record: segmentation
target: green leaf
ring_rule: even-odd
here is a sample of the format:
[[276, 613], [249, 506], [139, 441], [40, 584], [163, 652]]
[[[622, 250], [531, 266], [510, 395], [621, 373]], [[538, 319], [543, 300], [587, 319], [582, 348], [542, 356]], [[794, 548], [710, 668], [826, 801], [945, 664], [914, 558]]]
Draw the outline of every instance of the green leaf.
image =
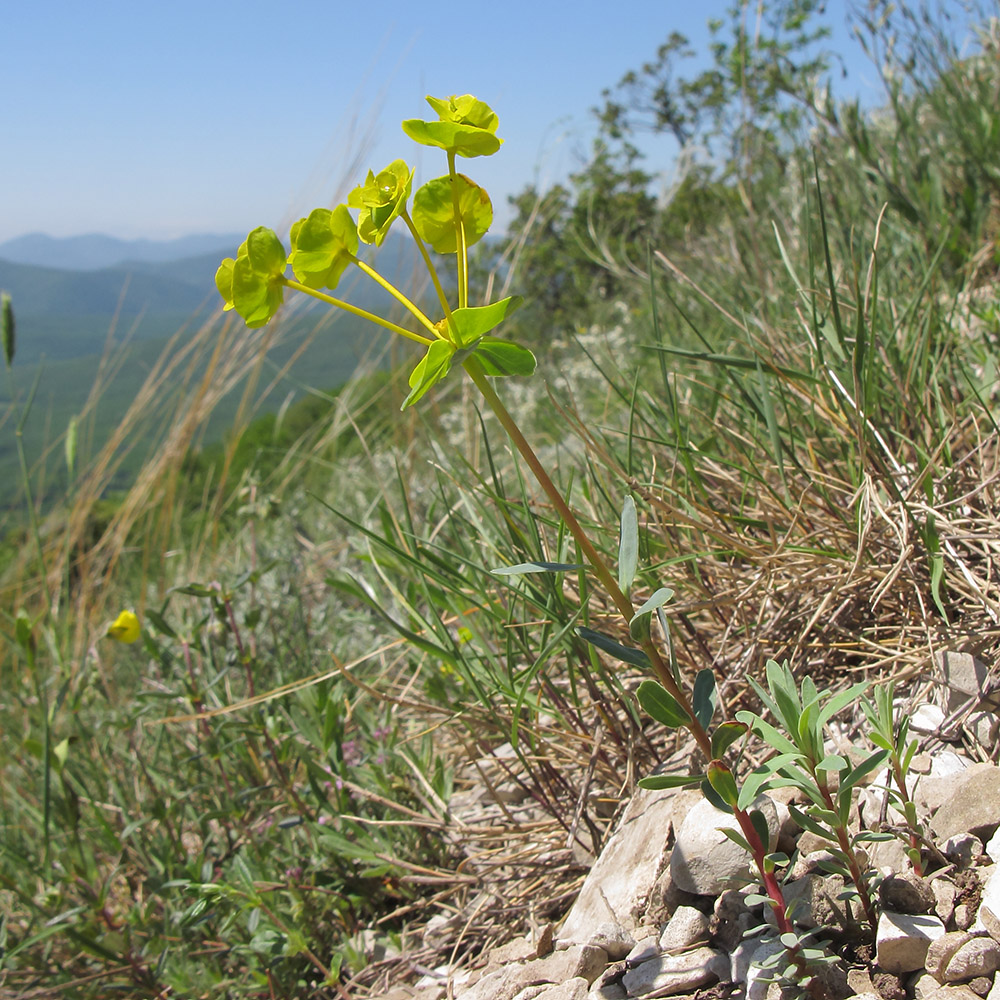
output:
[[890, 754], [884, 749], [874, 753], [861, 762], [840, 781], [840, 789], [852, 789], [861, 779], [882, 765]]
[[498, 126], [498, 117], [490, 106], [471, 95], [467, 94], [460, 96], [454, 96], [444, 99], [427, 96], [426, 101], [438, 115], [441, 121], [452, 122], [494, 133]]
[[455, 353], [455, 346], [444, 340], [435, 340], [428, 348], [424, 356], [413, 369], [409, 377], [410, 392], [400, 408], [405, 409], [418, 401], [430, 388], [449, 374], [453, 357]]
[[788, 805], [790, 814], [795, 822], [803, 829], [811, 832], [823, 839], [828, 840], [836, 844], [838, 839], [835, 834], [831, 832], [828, 826], [823, 825], [815, 820], [812, 815], [792, 804]]
[[701, 783], [701, 791], [706, 800], [717, 809], [723, 812], [732, 814], [733, 810], [714, 788], [706, 776]]
[[493, 155], [500, 147], [503, 140], [484, 131], [453, 123], [441, 122], [429, 122], [416, 119], [402, 121], [402, 129], [408, 137], [421, 145], [434, 146], [452, 151], [464, 157], [470, 158], [478, 156]]
[[766, 667], [766, 676], [769, 690], [776, 706], [778, 719], [791, 734], [796, 732], [802, 710], [792, 673], [787, 664], [779, 665], [775, 660], [768, 660]]
[[291, 235], [292, 251], [288, 260], [298, 281], [311, 288], [335, 289], [345, 270], [358, 251], [358, 231], [347, 206], [342, 204], [333, 209], [318, 208], [292, 226]]
[[717, 696], [714, 672], [709, 668], [703, 668], [696, 676], [692, 694], [692, 706], [696, 717], [703, 727], [708, 728], [715, 710]]
[[[627, 647], [610, 638], [585, 627], [580, 627], [575, 630], [581, 638], [621, 661], [637, 666], [651, 669], [651, 664], [646, 654], [643, 650], [632, 647]], [[684, 715], [685, 722], [688, 716]]]
[[652, 775], [639, 779], [638, 786], [650, 790], [660, 790], [692, 785], [698, 783], [703, 779], [704, 775]]
[[756, 833], [765, 849], [769, 849], [771, 840], [771, 833], [766, 819], [762, 811], [758, 809], [752, 809], [749, 813], [749, 817]]
[[733, 775], [728, 766], [718, 760], [714, 760], [709, 763], [706, 776], [709, 783], [730, 809], [736, 808], [739, 798], [739, 792]]
[[452, 313], [454, 323], [451, 329], [453, 339], [457, 347], [469, 347], [478, 339], [498, 326], [523, 304], [523, 296], [511, 296], [485, 306], [457, 308]]
[[536, 366], [535, 356], [529, 349], [510, 341], [489, 337], [485, 337], [480, 340], [473, 353], [479, 360], [486, 374], [493, 377], [520, 376], [529, 376], [533, 374]]
[[647, 680], [641, 683], [637, 691], [637, 696], [641, 706], [648, 715], [656, 721], [670, 728], [679, 728], [688, 726], [690, 721], [687, 714], [675, 698], [658, 682]]
[[760, 765], [746, 776], [741, 787], [738, 807], [745, 809], [753, 802], [762, 788], [778, 774], [783, 766], [795, 760], [800, 756], [796, 753], [784, 753], [771, 758]]
[[720, 827], [719, 830], [724, 836], [748, 853], [752, 853], [750, 846], [742, 834], [731, 828], [727, 827]]
[[830, 754], [823, 758], [816, 766], [816, 770], [831, 771], [838, 771], [848, 770], [850, 765], [844, 757], [834, 754]]
[[830, 697], [823, 707], [818, 719], [818, 725], [823, 726], [842, 710], [860, 698], [869, 685], [867, 682], [860, 682]]
[[620, 539], [618, 563], [618, 581], [620, 589], [627, 594], [636, 574], [638, 563], [638, 522], [635, 502], [631, 495], [626, 495], [620, 519]]
[[736, 713], [737, 720], [745, 722], [753, 732], [762, 738], [768, 745], [782, 753], [791, 753], [797, 757], [801, 756], [796, 746], [784, 735], [771, 725], [750, 711], [742, 710]]
[[[458, 248], [455, 209], [452, 192], [452, 177], [444, 176], [430, 181], [421, 187], [414, 195], [412, 218], [419, 235], [439, 253], [455, 253]], [[454, 180], [458, 193], [459, 216], [465, 229], [466, 244], [470, 246], [477, 242], [489, 229], [493, 219], [492, 203], [487, 192], [462, 174], [456, 174]]]
[[492, 568], [489, 572], [494, 575], [506, 576], [546, 572], [560, 572], [584, 568], [583, 564], [573, 564], [550, 562], [526, 562], [507, 567]]
[[78, 418], [74, 413], [69, 420], [64, 445], [64, 452], [68, 475], [71, 481], [74, 475], [78, 435]]
[[16, 341], [15, 332], [15, 322], [11, 295], [4, 291], [0, 296], [0, 336], [6, 367], [10, 369], [14, 358]]
[[629, 623], [630, 633], [635, 641], [643, 641], [649, 638], [651, 617], [653, 612], [670, 601], [675, 593], [671, 588], [659, 588], [645, 601], [635, 613]]
[[159, 612], [148, 609], [145, 612], [145, 616], [148, 622], [152, 624], [160, 633], [175, 639], [178, 638], [176, 633]]
[[32, 622], [26, 611], [20, 609], [17, 613], [15, 621], [15, 637], [18, 644], [29, 656], [33, 654], [34, 650], [33, 627]]
[[713, 758], [722, 758], [731, 745], [748, 731], [748, 727], [743, 723], [735, 721], [730, 721], [720, 724], [711, 734], [711, 750]]

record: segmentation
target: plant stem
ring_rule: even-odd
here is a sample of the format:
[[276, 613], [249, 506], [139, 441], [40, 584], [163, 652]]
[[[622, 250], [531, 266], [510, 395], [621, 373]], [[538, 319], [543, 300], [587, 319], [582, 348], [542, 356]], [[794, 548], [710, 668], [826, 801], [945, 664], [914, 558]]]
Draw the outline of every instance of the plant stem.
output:
[[391, 283], [365, 262], [357, 258], [352, 258], [355, 264], [366, 274], [374, 280], [401, 304], [437, 339], [443, 339], [441, 334], [430, 319], [413, 303]]
[[457, 173], [455, 167], [455, 153], [452, 149], [447, 152], [456, 236], [456, 244], [458, 295], [459, 307], [464, 308], [468, 305], [467, 241], [464, 223], [461, 213], [460, 200], [457, 183]]
[[[354, 315], [372, 322], [413, 341], [429, 346], [433, 341], [347, 302], [328, 295], [292, 279], [286, 279], [282, 280], [286, 286], [318, 299]], [[430, 324], [435, 336], [440, 337]]]
[[[571, 533], [627, 624], [631, 620], [634, 610], [631, 602], [621, 589], [615, 577], [544, 468], [541, 462], [493, 388], [478, 359], [472, 356], [463, 363], [467, 372], [502, 425]], [[659, 651], [652, 641], [648, 639], [642, 642], [642, 649], [648, 656], [659, 681], [678, 702], [689, 718], [689, 727], [706, 759], [712, 759], [711, 740], [696, 716], [685, 692], [681, 689]]]

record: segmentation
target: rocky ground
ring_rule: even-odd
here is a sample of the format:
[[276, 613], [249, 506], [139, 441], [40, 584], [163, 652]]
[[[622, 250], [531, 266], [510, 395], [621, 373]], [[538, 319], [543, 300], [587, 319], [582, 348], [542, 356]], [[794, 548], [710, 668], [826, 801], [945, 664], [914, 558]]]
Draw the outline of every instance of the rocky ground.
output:
[[[901, 839], [869, 844], [868, 855], [878, 883], [879, 919], [874, 940], [856, 904], [844, 899], [844, 879], [827, 871], [827, 843], [795, 826], [788, 809], [794, 789], [777, 789], [762, 804], [776, 846], [794, 859], [784, 885], [787, 900], [797, 899], [796, 922], [801, 928], [820, 928], [819, 938], [835, 961], [826, 968], [817, 992], [834, 1000], [856, 995], [896, 1000], [1000, 1000], [1000, 767], [996, 766], [998, 716], [988, 692], [992, 683], [988, 665], [967, 654], [938, 654], [933, 699], [913, 707], [913, 731], [922, 744], [911, 765], [912, 794], [927, 835], [924, 877], [914, 875]], [[452, 964], [424, 970], [422, 977], [382, 995], [393, 1000], [537, 1000], [623, 1000], [630, 997], [774, 997], [776, 989], [760, 966], [779, 947], [769, 935], [763, 904], [752, 899], [758, 887], [746, 884], [747, 855], [719, 830], [734, 821], [691, 790], [637, 791], [586, 878], [568, 914], [558, 923], [540, 923], [529, 936], [507, 940], [460, 968]], [[891, 829], [898, 816], [885, 806], [885, 773], [876, 774], [855, 800], [854, 823], [867, 829]], [[853, 749], [846, 738], [830, 749], [850, 754]], [[475, 906], [490, 905], [480, 893]], [[472, 918], [457, 912], [451, 922]]]

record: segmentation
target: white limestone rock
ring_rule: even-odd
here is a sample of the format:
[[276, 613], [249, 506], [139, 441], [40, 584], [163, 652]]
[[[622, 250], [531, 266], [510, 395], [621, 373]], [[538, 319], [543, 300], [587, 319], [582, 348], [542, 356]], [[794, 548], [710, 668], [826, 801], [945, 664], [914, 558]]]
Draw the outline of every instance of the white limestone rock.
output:
[[994, 865], [990, 874], [982, 888], [978, 917], [981, 924], [993, 940], [1000, 941], [1000, 866]]
[[707, 943], [709, 936], [709, 917], [696, 907], [682, 906], [677, 908], [659, 938], [659, 948], [661, 952], [679, 952], [700, 944]]
[[560, 942], [582, 943], [588, 941], [595, 926], [612, 920], [631, 933], [639, 923], [658, 876], [667, 867], [674, 796], [672, 790], [652, 791], [639, 789], [628, 804], [621, 822], [588, 874], [580, 893], [558, 933]]
[[[721, 832], [721, 828], [739, 829], [733, 816], [712, 806], [706, 799], [691, 808], [676, 834], [676, 841], [670, 857], [670, 870], [676, 884], [684, 890], [700, 895], [714, 895], [731, 886], [735, 879], [746, 878], [751, 860], [747, 852], [731, 841]], [[773, 802], [766, 796], [759, 796], [750, 807], [761, 810], [767, 821], [772, 843], [768, 848], [773, 850], [778, 834], [778, 817]]]
[[945, 934], [945, 927], [936, 916], [900, 914], [884, 910], [879, 919], [876, 937], [877, 964], [884, 970], [896, 975], [902, 975], [923, 968], [930, 943]]
[[630, 997], [638, 997], [655, 992], [659, 997], [689, 992], [728, 977], [730, 968], [729, 958], [721, 952], [707, 947], [700, 947], [691, 951], [676, 955], [666, 955], [644, 962], [626, 973], [621, 981]]
[[990, 763], [974, 763], [951, 780], [949, 791], [932, 818], [931, 825], [938, 839], [944, 840], [957, 834], [969, 832], [983, 840], [990, 839], [1000, 825], [1000, 768]]
[[587, 944], [593, 947], [601, 948], [607, 953], [610, 960], [615, 961], [623, 959], [635, 946], [636, 942], [631, 934], [614, 921], [605, 921], [596, 927]]
[[941, 972], [942, 983], [954, 983], [967, 982], [978, 977], [992, 976], [1000, 967], [1000, 945], [990, 937], [972, 937], [957, 949]]

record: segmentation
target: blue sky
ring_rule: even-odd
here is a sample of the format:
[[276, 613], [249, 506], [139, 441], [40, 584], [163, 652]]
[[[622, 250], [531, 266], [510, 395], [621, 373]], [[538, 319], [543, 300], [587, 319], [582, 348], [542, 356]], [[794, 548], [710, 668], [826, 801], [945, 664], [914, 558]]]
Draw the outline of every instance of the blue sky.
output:
[[[507, 197], [535, 181], [546, 187], [579, 166], [595, 130], [589, 109], [600, 102], [600, 91], [649, 59], [671, 30], [682, 31], [703, 49], [708, 17], [721, 16], [729, 0], [609, 0], [473, 2], [275, 3], [172, 0], [146, 3], [36, 0], [7, 6], [2, 21], [0, 148], [0, 242], [33, 230], [63, 236], [99, 231], [125, 238], [168, 238], [196, 232], [244, 232], [262, 223], [280, 230], [315, 206], [341, 198], [369, 167], [380, 168], [399, 155], [416, 165], [423, 180], [443, 172], [444, 159], [412, 145], [398, 127], [403, 118], [431, 116], [422, 97], [470, 92], [494, 106], [505, 145], [494, 158], [466, 162], [467, 172], [490, 191], [502, 226]], [[828, 3], [834, 46], [846, 55], [855, 89], [875, 82], [875, 72], [848, 37], [843, 0]], [[667, 143], [655, 148], [649, 170], [670, 169]]]

